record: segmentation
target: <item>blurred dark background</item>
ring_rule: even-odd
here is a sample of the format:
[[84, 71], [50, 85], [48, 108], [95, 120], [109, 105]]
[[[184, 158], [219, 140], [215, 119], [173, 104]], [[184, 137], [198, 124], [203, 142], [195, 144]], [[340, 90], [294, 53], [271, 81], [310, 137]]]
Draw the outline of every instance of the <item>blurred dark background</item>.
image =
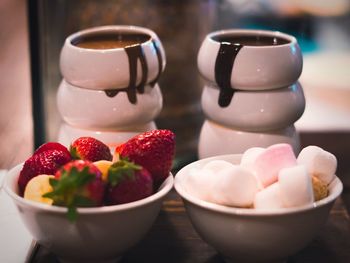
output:
[[261, 0], [180, 0], [176, 1], [164, 0], [77, 0], [73, 1], [65, 0], [2, 0], [0, 4], [1, 46], [0, 74], [1, 136], [0, 168], [9, 168], [16, 163], [24, 160], [38, 144], [51, 140], [56, 140], [61, 120], [56, 107], [56, 92], [61, 79], [59, 68], [59, 54], [65, 38], [73, 32], [95, 26], [117, 24], [137, 25], [150, 28], [158, 34], [164, 46], [167, 59], [167, 66], [159, 81], [164, 101], [163, 109], [156, 121], [158, 127], [172, 129], [177, 135], [177, 163], [181, 165], [196, 158], [198, 137], [204, 117], [200, 105], [202, 82], [197, 69], [196, 58], [199, 47], [206, 34], [215, 30], [229, 28], [246, 28], [279, 30], [296, 36], [302, 49], [304, 57], [304, 69], [301, 78], [307, 101], [307, 108], [302, 119], [296, 124], [299, 130], [305, 132], [316, 131], [327, 132], [338, 131], [346, 133], [350, 131], [350, 30], [350, 0], [325, 1]]

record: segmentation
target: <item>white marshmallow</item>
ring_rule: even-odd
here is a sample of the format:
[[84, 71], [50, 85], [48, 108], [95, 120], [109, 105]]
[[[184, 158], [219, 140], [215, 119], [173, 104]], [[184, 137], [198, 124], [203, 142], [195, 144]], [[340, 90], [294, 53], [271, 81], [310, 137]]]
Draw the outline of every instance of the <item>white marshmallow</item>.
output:
[[256, 175], [259, 179], [264, 187], [266, 187], [273, 183], [277, 181], [278, 177], [278, 173], [281, 169], [294, 166], [297, 164], [295, 156], [292, 147], [288, 144], [282, 143], [280, 144], [276, 144], [271, 146], [267, 148], [261, 153], [256, 156], [255, 161], [252, 166], [252, 168]]
[[256, 159], [258, 155], [260, 155], [263, 151], [264, 153], [265, 148], [259, 147], [253, 147], [248, 149], [243, 153], [240, 164], [243, 168], [244, 167], [253, 171], [253, 173], [257, 180], [258, 184], [258, 189], [261, 190], [265, 187], [263, 185], [262, 183], [254, 171], [253, 166]]
[[282, 203], [284, 207], [291, 207], [300, 206], [313, 203], [314, 199], [312, 183], [312, 179], [309, 175], [304, 165], [300, 165], [292, 167], [281, 169], [278, 176], [278, 182], [280, 189], [280, 194]]
[[200, 199], [205, 201], [212, 202], [212, 195], [213, 187], [215, 179], [216, 176], [214, 175], [212, 171], [208, 170], [198, 169], [194, 169], [189, 171], [185, 185], [186, 185], [186, 191], [192, 195]]
[[262, 153], [265, 149], [266, 148], [258, 147], [254, 147], [247, 149], [243, 154], [241, 159], [241, 163], [240, 164], [244, 167], [246, 167], [251, 168], [254, 163], [258, 155]]
[[331, 153], [326, 151], [319, 147], [315, 146], [308, 146], [303, 149], [299, 154], [297, 160], [298, 164], [302, 164], [305, 165], [310, 175], [316, 177], [328, 185], [332, 181], [335, 176], [337, 165], [337, 160], [335, 156]]
[[248, 207], [252, 206], [255, 196], [255, 195], [258, 190], [257, 180], [253, 173], [246, 169], [237, 165], [233, 165], [233, 166], [222, 170], [217, 174], [216, 181], [214, 185], [213, 194], [213, 202], [218, 204], [230, 206], [241, 207]]
[[281, 199], [280, 190], [278, 182], [277, 182], [260, 191], [255, 195], [254, 204], [254, 208], [257, 209], [271, 209], [271, 210], [283, 208], [283, 205]]
[[221, 160], [214, 160], [205, 164], [202, 168], [202, 170], [206, 170], [211, 171], [215, 173], [216, 173], [224, 169], [233, 167], [235, 165], [227, 161]]

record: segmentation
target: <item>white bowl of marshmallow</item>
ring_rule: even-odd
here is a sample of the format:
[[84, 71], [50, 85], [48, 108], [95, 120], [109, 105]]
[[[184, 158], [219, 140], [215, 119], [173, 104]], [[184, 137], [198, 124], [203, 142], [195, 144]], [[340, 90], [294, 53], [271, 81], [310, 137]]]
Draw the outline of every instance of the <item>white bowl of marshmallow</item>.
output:
[[261, 262], [282, 261], [300, 250], [313, 240], [324, 224], [335, 201], [341, 193], [343, 188], [341, 181], [335, 174], [337, 165], [336, 157], [331, 153], [316, 146], [309, 146], [305, 148], [296, 156], [290, 144], [274, 144], [267, 148], [254, 147], [247, 150], [241, 155], [234, 154], [217, 156], [204, 159], [191, 163], [180, 170], [175, 177], [175, 188], [183, 200], [190, 219], [195, 229], [203, 240], [212, 246], [222, 255], [226, 262]]

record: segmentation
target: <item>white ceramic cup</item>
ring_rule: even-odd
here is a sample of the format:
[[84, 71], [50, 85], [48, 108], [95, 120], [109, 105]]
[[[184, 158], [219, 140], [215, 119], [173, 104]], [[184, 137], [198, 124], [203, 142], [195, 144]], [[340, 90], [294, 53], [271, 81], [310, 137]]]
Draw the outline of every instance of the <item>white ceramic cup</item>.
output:
[[[157, 35], [150, 29], [134, 26], [112, 25], [92, 28], [80, 31], [71, 35], [66, 39], [61, 52], [60, 61], [60, 66], [61, 72], [66, 81], [73, 85], [89, 89], [100, 90], [111, 90], [127, 88], [132, 81], [130, 77], [135, 73], [135, 82], [133, 86], [138, 85], [142, 82], [142, 78], [145, 77], [145, 84], [155, 82], [165, 67], [165, 53], [161, 43]], [[97, 49], [78, 47], [77, 43], [85, 39], [90, 39], [98, 35], [112, 35], [118, 38], [124, 35], [138, 35], [142, 42], [140, 45], [134, 44], [126, 48]], [[130, 71], [132, 65], [137, 65], [134, 73]], [[139, 57], [135, 57], [134, 51], [138, 52]]]
[[141, 133], [152, 130], [156, 129], [156, 125], [153, 121], [146, 124], [138, 126], [132, 127], [127, 130], [112, 130], [114, 131], [95, 129], [96, 130], [88, 129], [84, 129], [72, 126], [65, 123], [62, 123], [59, 130], [58, 139], [59, 142], [68, 147], [74, 140], [82, 136], [88, 136], [93, 137], [103, 142], [110, 147], [111, 151], [113, 152], [115, 147], [125, 142], [129, 139]]
[[[228, 29], [214, 32], [207, 35], [200, 48], [198, 55], [198, 67], [201, 74], [207, 81], [217, 83], [216, 67], [221, 67], [220, 73], [224, 74], [232, 88], [242, 90], [262, 90], [286, 87], [297, 81], [302, 71], [302, 57], [300, 49], [296, 39], [292, 36], [277, 31]], [[237, 38], [246, 37], [255, 39], [255, 43], [263, 38], [268, 37], [275, 45], [268, 45], [242, 44]], [[223, 64], [231, 62], [234, 60], [232, 69], [227, 68], [223, 70]], [[231, 43], [241, 43], [240, 45], [231, 44], [227, 45], [221, 43], [228, 43], [229, 38], [235, 38]], [[229, 46], [227, 50], [222, 50], [225, 46]], [[233, 52], [232, 49], [237, 49], [237, 53]]]
[[230, 104], [226, 107], [221, 107], [218, 103], [220, 90], [214, 85], [210, 86], [206, 85], [203, 90], [201, 101], [202, 108], [207, 118], [215, 122], [225, 126], [244, 131], [269, 131], [283, 128], [291, 125], [301, 117], [305, 108], [305, 99], [301, 84], [298, 82], [290, 86], [278, 89], [255, 91], [236, 91], [234, 94]]
[[295, 153], [299, 153], [300, 148], [299, 137], [293, 124], [285, 128], [264, 132], [247, 132], [229, 128], [210, 121], [206, 120], [202, 127], [199, 139], [198, 154], [200, 159], [218, 155], [231, 154], [241, 154], [250, 147], [267, 147], [274, 144], [281, 143], [287, 143], [291, 145]]
[[145, 90], [143, 94], [136, 94], [137, 100], [135, 104], [129, 102], [125, 92], [120, 92], [113, 97], [106, 96], [106, 91], [85, 89], [76, 87], [62, 80], [57, 93], [57, 103], [58, 109], [64, 121], [72, 126], [84, 129], [101, 130], [127, 130], [132, 127], [145, 125], [158, 116], [162, 108], [162, 95], [157, 83], [152, 87], [149, 85], [145, 86]]

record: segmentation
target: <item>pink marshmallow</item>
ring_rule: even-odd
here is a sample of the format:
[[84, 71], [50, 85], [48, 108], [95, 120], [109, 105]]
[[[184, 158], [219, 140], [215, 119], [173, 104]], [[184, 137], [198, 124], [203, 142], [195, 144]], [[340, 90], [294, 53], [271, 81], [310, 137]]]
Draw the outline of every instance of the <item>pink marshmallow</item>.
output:
[[274, 183], [278, 180], [278, 174], [281, 169], [291, 167], [296, 165], [297, 163], [292, 147], [288, 144], [280, 143], [282, 144], [276, 144], [271, 146], [267, 148], [261, 153], [257, 156], [252, 167], [255, 174], [260, 181], [263, 186], [266, 187]]

